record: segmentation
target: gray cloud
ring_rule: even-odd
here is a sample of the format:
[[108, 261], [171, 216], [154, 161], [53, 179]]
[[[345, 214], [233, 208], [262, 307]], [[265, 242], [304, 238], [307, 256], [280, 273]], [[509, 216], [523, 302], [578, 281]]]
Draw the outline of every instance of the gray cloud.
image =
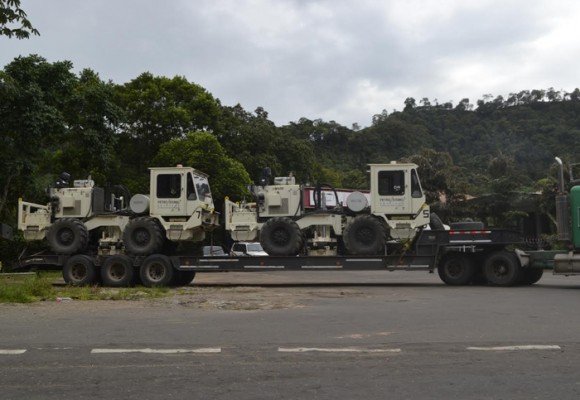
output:
[[458, 101], [467, 96], [473, 103], [487, 93], [506, 95], [510, 92], [526, 89], [554, 87], [571, 91], [578, 86], [576, 68], [580, 47], [576, 39], [580, 30], [576, 23], [580, 18], [580, 4], [572, 0], [545, 0], [533, 2], [521, 0], [482, 0], [475, 2], [452, 0], [395, 0], [380, 2], [369, 0], [320, 0], [316, 1], [296, 0], [177, 0], [164, 2], [138, 0], [81, 2], [72, 0], [28, 0], [22, 5], [42, 35], [25, 41], [1, 39], [0, 62], [5, 65], [18, 55], [39, 54], [50, 61], [71, 60], [77, 69], [92, 68], [104, 79], [124, 83], [146, 71], [165, 76], [181, 75], [201, 85], [227, 105], [241, 103], [249, 112], [262, 105], [279, 126], [303, 117], [336, 121], [347, 126], [356, 122], [363, 126], [368, 125], [373, 115], [384, 110], [402, 109], [406, 97], [437, 99], [441, 102]]

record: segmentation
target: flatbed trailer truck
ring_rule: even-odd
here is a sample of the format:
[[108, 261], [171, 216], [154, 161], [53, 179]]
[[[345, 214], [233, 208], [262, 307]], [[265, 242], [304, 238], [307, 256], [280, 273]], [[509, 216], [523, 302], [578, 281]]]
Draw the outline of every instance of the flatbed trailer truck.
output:
[[[484, 230], [425, 230], [419, 234], [407, 250], [400, 249], [392, 254], [373, 256], [355, 256], [351, 255], [317, 256], [300, 255], [296, 256], [224, 257], [206, 257], [188, 254], [154, 254], [147, 256], [129, 256], [132, 271], [131, 282], [138, 275], [145, 286], [185, 285], [191, 282], [197, 272], [251, 271], [361, 271], [365, 270], [437, 272], [442, 281], [449, 285], [464, 285], [483, 282], [498, 286], [508, 286], [536, 283], [542, 276], [543, 264], [526, 263], [528, 253], [512, 250], [513, 246], [524, 243], [522, 237], [518, 232], [494, 229]], [[93, 271], [110, 262], [113, 256], [61, 255], [46, 252], [20, 258], [19, 265], [23, 268], [47, 267], [62, 268], [66, 283], [78, 285], [98, 283], [98, 275]], [[125, 267], [117, 270], [118, 281], [108, 281], [108, 286], [125, 286], [130, 284]]]
[[[556, 199], [559, 237], [569, 247], [559, 251], [527, 251], [521, 233], [500, 229], [485, 229], [481, 223], [461, 224], [462, 229], [447, 229], [426, 204], [415, 164], [375, 164], [370, 166], [371, 180], [370, 203], [365, 195], [354, 193], [347, 198], [346, 205], [330, 208], [321, 201], [320, 192], [314, 210], [304, 208], [303, 188], [288, 176], [254, 190], [256, 203], [234, 203], [226, 199], [225, 228], [235, 240], [260, 240], [270, 257], [207, 257], [175, 251], [177, 240], [203, 240], [203, 233], [214, 228], [216, 221], [206, 175], [184, 167], [152, 169], [150, 197], [138, 195], [132, 215], [113, 213], [91, 219], [85, 218], [81, 208], [87, 200], [95, 204], [94, 190], [81, 187], [77, 189], [58, 188], [52, 191], [51, 204], [44, 206], [19, 202], [19, 227], [27, 237], [53, 239], [54, 246], [34, 255], [19, 257], [20, 268], [62, 268], [64, 281], [74, 285], [102, 284], [113, 287], [128, 286], [139, 282], [147, 287], [190, 284], [197, 272], [308, 270], [400, 270], [437, 272], [442, 281], [450, 286], [480, 283], [502, 286], [537, 283], [545, 269], [551, 268], [555, 274], [580, 275], [580, 223], [573, 224], [569, 221], [580, 221], [580, 185], [566, 192], [561, 172], [561, 190]], [[101, 235], [93, 247], [84, 245], [81, 251], [66, 251], [71, 245], [79, 243], [77, 230], [84, 235], [93, 219], [95, 228]], [[153, 203], [149, 211], [149, 197]], [[118, 219], [123, 223], [111, 224]]]

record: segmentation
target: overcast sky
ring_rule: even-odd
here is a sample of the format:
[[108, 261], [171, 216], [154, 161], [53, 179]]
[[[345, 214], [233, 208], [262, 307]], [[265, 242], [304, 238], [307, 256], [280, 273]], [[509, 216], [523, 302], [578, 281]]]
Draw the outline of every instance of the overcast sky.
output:
[[580, 86], [580, 0], [226, 0], [21, 0], [21, 6], [42, 36], [25, 40], [0, 38], [0, 65], [4, 66], [19, 55], [38, 54], [50, 61], [71, 60], [77, 71], [91, 67], [104, 80], [125, 83], [148, 71], [156, 75], [171, 77], [181, 75], [205, 88], [225, 105], [241, 104], [248, 112], [262, 106], [278, 127], [301, 118], [332, 120], [349, 127], [355, 122], [363, 127], [371, 124], [372, 116], [384, 111], [401, 110], [407, 97], [457, 103], [465, 97], [474, 103], [485, 94], [503, 95], [527, 89], [548, 89], [571, 91]]

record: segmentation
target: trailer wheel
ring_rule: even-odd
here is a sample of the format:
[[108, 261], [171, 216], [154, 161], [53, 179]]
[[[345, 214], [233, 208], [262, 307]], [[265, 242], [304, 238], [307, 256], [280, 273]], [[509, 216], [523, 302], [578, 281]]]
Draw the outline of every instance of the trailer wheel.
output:
[[169, 286], [173, 280], [175, 271], [171, 263], [170, 259], [166, 256], [158, 254], [154, 254], [146, 258], [140, 268], [140, 276], [142, 284], [147, 287], [158, 287]]
[[458, 286], [466, 285], [473, 281], [477, 271], [473, 259], [463, 254], [450, 254], [443, 257], [439, 264], [437, 269], [440, 279], [445, 283], [449, 285]]
[[101, 267], [101, 278], [104, 286], [115, 287], [126, 287], [132, 285], [134, 276], [134, 269], [131, 260], [128, 256], [120, 255], [115, 255], [106, 258], [106, 259]]
[[383, 253], [386, 240], [386, 231], [382, 223], [376, 218], [370, 215], [359, 215], [351, 220], [344, 229], [343, 236], [344, 245], [348, 253], [354, 255], [378, 255]]
[[483, 271], [488, 283], [497, 286], [512, 286], [518, 284], [522, 276], [522, 269], [515, 254], [504, 250], [491, 253], [484, 262]]
[[80, 220], [71, 218], [63, 218], [55, 221], [50, 227], [47, 233], [47, 240], [52, 251], [58, 254], [65, 254], [67, 255], [77, 253], [82, 251], [86, 248], [88, 241], [88, 231], [85, 225]]
[[123, 239], [125, 247], [128, 253], [135, 255], [149, 255], [160, 251], [163, 247], [165, 239], [162, 229], [158, 223], [154, 219], [147, 217], [139, 217], [130, 221], [123, 233]]
[[299, 254], [304, 244], [304, 239], [301, 231], [296, 222], [286, 217], [276, 217], [267, 221], [262, 227], [260, 234], [260, 241], [265, 252], [272, 256], [294, 256]]
[[542, 278], [544, 271], [544, 269], [540, 268], [523, 268], [522, 271], [522, 284], [525, 285], [531, 285], [536, 283]]
[[96, 269], [93, 261], [88, 255], [74, 255], [68, 259], [63, 268], [62, 272], [65, 283], [75, 286], [81, 286], [90, 285], [96, 283], [97, 277]]

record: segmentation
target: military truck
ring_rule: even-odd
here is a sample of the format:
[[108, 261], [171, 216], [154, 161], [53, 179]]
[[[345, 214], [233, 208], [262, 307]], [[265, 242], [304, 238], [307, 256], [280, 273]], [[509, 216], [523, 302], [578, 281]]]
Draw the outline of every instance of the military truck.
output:
[[70, 174], [62, 173], [54, 186], [48, 189], [49, 203], [44, 205], [27, 202], [20, 199], [18, 205], [18, 229], [22, 231], [26, 240], [47, 240], [50, 252], [42, 255], [55, 258], [63, 265], [63, 274], [65, 281], [78, 284], [93, 283], [99, 272], [104, 283], [111, 286], [126, 286], [132, 281], [137, 256], [145, 261], [139, 264], [141, 278], [145, 284], [166, 283], [171, 279], [165, 276], [170, 273], [156, 263], [147, 262], [147, 256], [169, 250], [180, 241], [202, 242], [207, 232], [212, 231], [218, 224], [218, 216], [214, 211], [214, 205], [207, 175], [195, 169], [179, 165], [175, 167], [150, 168], [150, 193], [134, 195], [129, 199], [111, 190], [95, 187], [93, 179], [70, 181]]
[[389, 164], [369, 164], [370, 188], [369, 196], [357, 191], [350, 193], [343, 204], [336, 199], [332, 208], [327, 206], [322, 195], [322, 185], [317, 186], [314, 194], [316, 206], [312, 209], [306, 207], [304, 186], [296, 184], [294, 177], [276, 177], [271, 185], [267, 171], [262, 180], [264, 184], [253, 188], [254, 201], [237, 203], [226, 199], [225, 212], [225, 226], [234, 240], [245, 241], [258, 240], [269, 255], [280, 256], [291, 256], [303, 253], [311, 255], [337, 255], [342, 244], [349, 255], [383, 255], [388, 241], [411, 241], [421, 229], [430, 224], [439, 229], [443, 227], [437, 216], [431, 214], [420, 183], [416, 164], [393, 162]]

